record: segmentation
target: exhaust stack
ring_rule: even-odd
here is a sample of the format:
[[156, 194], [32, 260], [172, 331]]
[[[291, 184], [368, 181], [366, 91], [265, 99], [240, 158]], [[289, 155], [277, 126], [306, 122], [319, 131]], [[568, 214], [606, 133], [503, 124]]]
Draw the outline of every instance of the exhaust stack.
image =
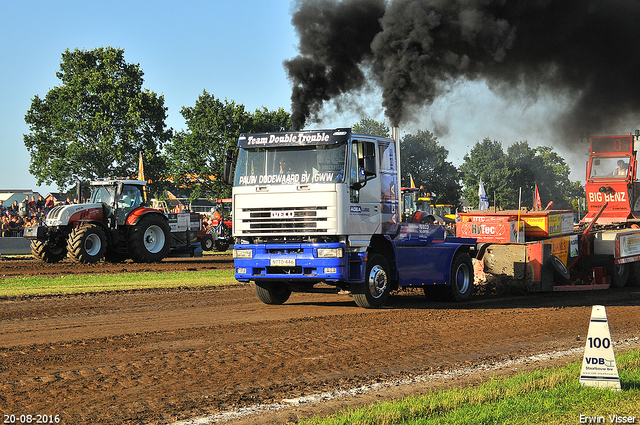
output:
[[392, 138], [395, 143], [395, 150], [397, 166], [397, 184], [398, 186], [396, 191], [398, 199], [398, 204], [400, 212], [400, 217], [402, 217], [402, 213], [404, 210], [402, 201], [401, 186], [402, 188], [401, 179], [401, 171], [400, 150], [399, 128], [393, 125], [392, 130]]

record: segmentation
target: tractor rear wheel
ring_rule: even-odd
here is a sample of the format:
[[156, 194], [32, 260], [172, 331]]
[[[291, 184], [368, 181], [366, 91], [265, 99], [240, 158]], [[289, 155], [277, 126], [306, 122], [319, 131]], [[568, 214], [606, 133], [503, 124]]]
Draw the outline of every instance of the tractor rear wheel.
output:
[[67, 249], [69, 256], [74, 262], [83, 263], [94, 263], [99, 261], [104, 257], [106, 249], [106, 237], [103, 228], [96, 224], [82, 224], [72, 230], [67, 240]]
[[142, 217], [137, 224], [131, 227], [128, 238], [129, 250], [132, 260], [139, 263], [148, 263], [161, 261], [167, 256], [170, 249], [171, 236], [169, 223], [164, 218], [156, 214], [149, 214]]
[[50, 245], [43, 241], [36, 240], [31, 243], [31, 251], [33, 256], [37, 259], [46, 263], [56, 263], [64, 259], [67, 255], [67, 251], [65, 246], [57, 247], [52, 248]]

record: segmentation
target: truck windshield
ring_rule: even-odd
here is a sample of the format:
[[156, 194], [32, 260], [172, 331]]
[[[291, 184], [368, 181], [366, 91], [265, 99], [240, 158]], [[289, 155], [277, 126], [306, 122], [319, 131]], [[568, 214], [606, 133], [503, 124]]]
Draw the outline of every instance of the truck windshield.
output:
[[309, 146], [290, 146], [274, 148], [261, 148], [241, 149], [239, 153], [234, 186], [300, 184], [321, 183], [328, 183], [343, 182], [346, 154], [346, 143], [341, 144]]
[[593, 158], [591, 163], [590, 178], [624, 178], [627, 176], [629, 167], [629, 157], [601, 157], [599, 158]]

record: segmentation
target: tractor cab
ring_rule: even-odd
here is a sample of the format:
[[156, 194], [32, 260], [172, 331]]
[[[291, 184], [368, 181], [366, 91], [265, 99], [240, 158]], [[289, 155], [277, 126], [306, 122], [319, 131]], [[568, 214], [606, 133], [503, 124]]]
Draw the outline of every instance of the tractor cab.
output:
[[144, 204], [144, 199], [143, 192], [146, 182], [138, 180], [98, 180], [91, 183], [94, 188], [91, 199], [91, 203], [102, 203], [105, 210], [105, 217], [115, 217], [118, 225], [124, 225], [131, 212]]
[[589, 213], [583, 218], [583, 222], [590, 223], [606, 203], [606, 206], [598, 220], [598, 224], [609, 225], [621, 225], [625, 226], [630, 222], [640, 220], [640, 182], [636, 181], [637, 166], [634, 142], [640, 137], [637, 133], [635, 137], [631, 135], [615, 136], [595, 136], [591, 138], [591, 144], [589, 152], [589, 159], [586, 165], [586, 183], [585, 188]]

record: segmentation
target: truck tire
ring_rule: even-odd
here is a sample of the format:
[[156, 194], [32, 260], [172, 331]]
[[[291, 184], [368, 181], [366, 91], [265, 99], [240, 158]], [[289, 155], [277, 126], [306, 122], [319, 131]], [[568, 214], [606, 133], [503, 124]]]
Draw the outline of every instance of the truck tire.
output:
[[273, 281], [271, 282], [255, 282], [256, 293], [259, 299], [264, 303], [270, 305], [280, 305], [288, 300], [292, 292], [286, 283], [282, 282]]
[[94, 224], [82, 224], [72, 230], [67, 239], [67, 249], [69, 257], [75, 262], [82, 263], [94, 263], [99, 261], [104, 257], [106, 249], [106, 238], [104, 230], [98, 225]]
[[30, 246], [32, 254], [35, 258], [46, 263], [56, 263], [62, 260], [66, 257], [67, 253], [66, 247], [61, 247], [51, 248], [46, 242], [42, 241], [33, 241]]
[[170, 227], [167, 221], [160, 216], [155, 214], [149, 214], [142, 217], [139, 222], [130, 228], [128, 238], [130, 256], [134, 262], [145, 263], [160, 262], [168, 255], [171, 240]]
[[357, 305], [363, 308], [379, 308], [383, 306], [387, 300], [390, 292], [390, 276], [388, 263], [384, 257], [377, 254], [372, 254], [367, 260], [365, 276], [365, 282], [362, 284], [354, 284], [352, 290], [353, 298]]
[[207, 234], [201, 240], [201, 248], [205, 251], [210, 251], [213, 249], [214, 245], [213, 237], [211, 235]]
[[451, 270], [451, 282], [448, 287], [448, 298], [452, 301], [467, 301], [473, 293], [474, 287], [474, 275], [472, 261], [468, 254], [463, 252], [460, 252], [455, 255]]

